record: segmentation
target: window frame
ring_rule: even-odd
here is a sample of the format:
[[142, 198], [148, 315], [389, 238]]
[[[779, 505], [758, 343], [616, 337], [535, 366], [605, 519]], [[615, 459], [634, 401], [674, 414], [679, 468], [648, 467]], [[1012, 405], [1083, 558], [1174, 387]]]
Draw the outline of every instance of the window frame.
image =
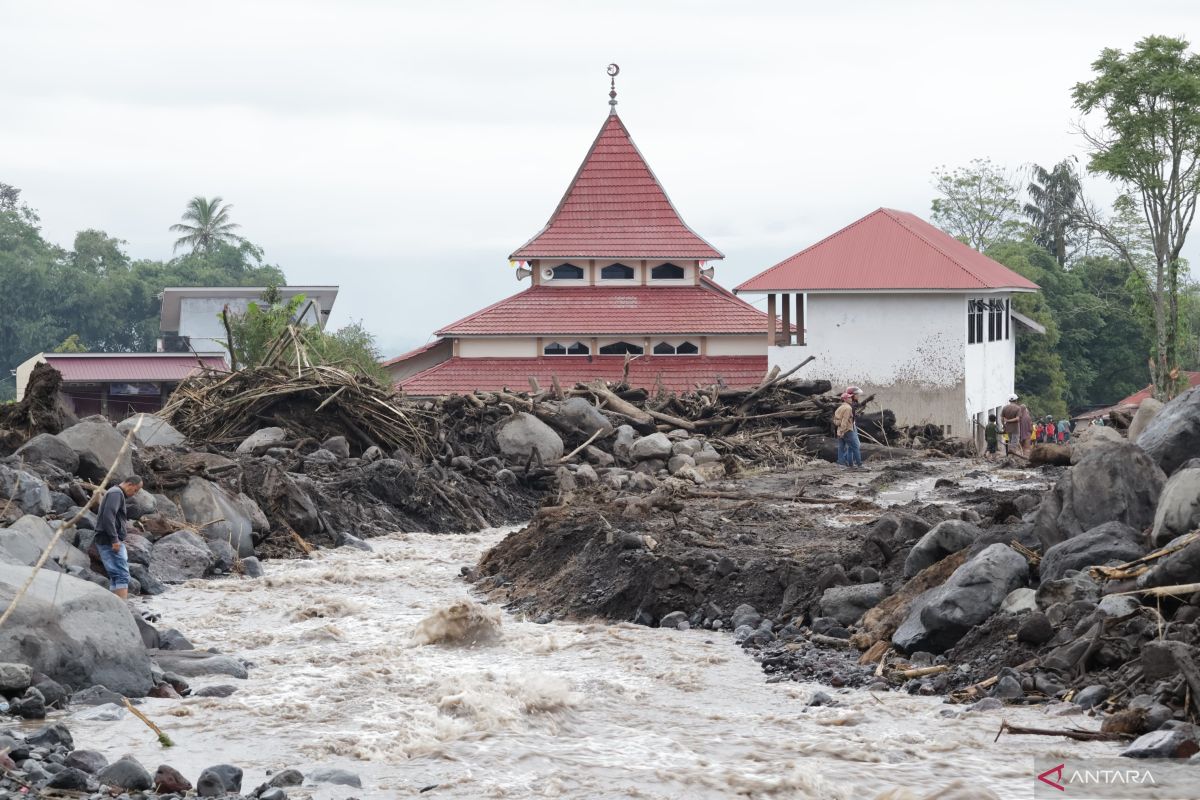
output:
[[[687, 276], [687, 272], [685, 268], [672, 262], [666, 262], [651, 267], [650, 274], [650, 280], [686, 280]], [[657, 274], [660, 270], [667, 269], [677, 270], [679, 274], [673, 274], [669, 276], [664, 276]]]
[[[629, 280], [635, 280], [636, 276], [635, 268], [619, 262], [614, 262], [601, 268], [600, 273], [600, 279], [604, 281]], [[611, 276], [604, 274], [609, 270], [615, 268], [628, 272], [628, 274], [622, 274], [619, 276]]]
[[[554, 281], [577, 280], [583, 280], [587, 277], [584, 268], [567, 262], [551, 267], [552, 275], [550, 280]], [[568, 269], [578, 271], [579, 275], [572, 275], [571, 277], [559, 276], [559, 270]]]
[[[598, 347], [598, 355], [616, 356], [633, 355], [644, 355], [644, 347], [624, 340], [621, 340]], [[605, 352], [614, 347], [625, 347], [619, 352]]]

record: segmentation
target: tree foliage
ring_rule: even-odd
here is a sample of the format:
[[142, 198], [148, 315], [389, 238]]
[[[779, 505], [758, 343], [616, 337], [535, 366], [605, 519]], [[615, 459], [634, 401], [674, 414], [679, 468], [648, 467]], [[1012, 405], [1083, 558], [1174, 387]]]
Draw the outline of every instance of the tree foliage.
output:
[[[1156, 394], [1169, 397], [1177, 387], [1173, 372], [1180, 366], [1180, 255], [1193, 222], [1200, 193], [1200, 56], [1189, 52], [1186, 39], [1152, 35], [1138, 42], [1129, 54], [1109, 47], [1092, 65], [1093, 79], [1075, 85], [1072, 96], [1076, 107], [1085, 113], [1097, 112], [1104, 121], [1098, 131], [1082, 131], [1090, 146], [1088, 170], [1117, 182], [1135, 200], [1147, 225], [1154, 261], [1147, 288], [1154, 320], [1154, 352], [1153, 375]], [[1108, 236], [1103, 224], [1093, 227], [1100, 236]]]
[[1076, 245], [1076, 208], [1081, 196], [1082, 188], [1072, 157], [1061, 161], [1049, 170], [1035, 163], [1031, 168], [1031, 182], [1025, 187], [1030, 200], [1024, 206], [1022, 212], [1029, 220], [1033, 227], [1033, 240], [1055, 257], [1060, 266], [1066, 266], [1069, 249]]
[[1009, 173], [995, 165], [988, 158], [976, 158], [966, 167], [940, 168], [934, 172], [934, 184], [937, 195], [932, 202], [932, 221], [940, 227], [977, 250], [983, 251], [995, 243], [1020, 237], [1025, 227], [1020, 217], [1019, 189]]
[[215, 197], [211, 200], [197, 195], [189, 202], [182, 217], [182, 222], [170, 226], [170, 231], [183, 234], [174, 242], [174, 250], [184, 247], [190, 247], [192, 252], [210, 254], [219, 246], [237, 246], [243, 239], [234, 232], [241, 226], [232, 222], [230, 214], [233, 205], [224, 204], [222, 197]]

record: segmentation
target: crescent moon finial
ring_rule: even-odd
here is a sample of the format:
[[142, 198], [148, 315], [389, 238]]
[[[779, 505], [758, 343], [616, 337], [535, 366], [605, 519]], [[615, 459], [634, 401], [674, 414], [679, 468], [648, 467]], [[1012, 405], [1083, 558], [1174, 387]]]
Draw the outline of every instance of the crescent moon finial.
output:
[[610, 89], [609, 96], [610, 114], [616, 114], [616, 107], [617, 103], [616, 98], [617, 94], [615, 88], [615, 78], [620, 72], [620, 67], [615, 63], [610, 63], [607, 67], [606, 71], [610, 78]]

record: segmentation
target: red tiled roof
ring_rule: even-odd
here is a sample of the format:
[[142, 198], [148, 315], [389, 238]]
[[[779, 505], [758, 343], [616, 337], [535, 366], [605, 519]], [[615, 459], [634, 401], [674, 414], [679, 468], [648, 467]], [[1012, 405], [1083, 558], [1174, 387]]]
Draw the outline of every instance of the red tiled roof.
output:
[[[200, 370], [197, 356], [190, 354], [165, 353], [161, 354], [115, 354], [44, 354], [45, 361], [61, 374], [64, 382], [142, 382], [179, 381]], [[222, 355], [199, 355], [199, 362], [210, 369], [224, 371], [228, 369]]]
[[774, 291], [931, 290], [959, 290], [964, 291], [998, 289], [1037, 290], [1036, 284], [957, 240], [911, 213], [881, 208], [743, 283], [736, 291]]
[[620, 118], [615, 113], [608, 116], [592, 146], [550, 220], [540, 232], [511, 255], [511, 260], [551, 257], [591, 257], [721, 259], [723, 255], [688, 227], [681, 218], [635, 145]]
[[[400, 382], [398, 386], [411, 396], [427, 396], [497, 390], [507, 387], [527, 389], [529, 376], [535, 377], [543, 386], [550, 386], [554, 375], [564, 385], [592, 381], [598, 378], [615, 382], [622, 379], [624, 356], [565, 356], [532, 358], [452, 358]], [[730, 387], [758, 386], [767, 371], [767, 356], [644, 356], [630, 361], [629, 382], [632, 386], [653, 389], [660, 375], [664, 386], [668, 391], [680, 392], [721, 382]]]
[[[1131, 405], [1136, 407], [1143, 400], [1153, 396], [1153, 384], [1142, 390], [1119, 401], [1116, 405], [1121, 406]], [[1186, 371], [1182, 375], [1187, 379], [1189, 388], [1200, 386], [1200, 372]]]
[[624, 286], [620, 287], [588, 286], [568, 287], [534, 286], [437, 331], [439, 336], [518, 334], [547, 335], [572, 334], [753, 334], [766, 332], [766, 316], [754, 307], [705, 279], [699, 286]]
[[445, 344], [446, 340], [439, 338], [431, 342], [392, 358], [380, 362], [380, 366], [385, 367], [393, 366], [425, 353], [441, 345]]

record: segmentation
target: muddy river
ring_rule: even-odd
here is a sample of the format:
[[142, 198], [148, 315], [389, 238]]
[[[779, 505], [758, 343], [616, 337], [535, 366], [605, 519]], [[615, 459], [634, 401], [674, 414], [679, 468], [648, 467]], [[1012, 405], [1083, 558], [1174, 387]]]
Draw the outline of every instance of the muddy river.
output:
[[[369, 798], [418, 796], [465, 798], [854, 798], [1015, 798], [1032, 796], [1033, 756], [1112, 754], [1112, 746], [1010, 736], [992, 742], [1003, 718], [1038, 726], [1090, 720], [1048, 718], [1037, 709], [1017, 708], [948, 718], [940, 700], [896, 694], [829, 690], [839, 703], [834, 707], [806, 707], [815, 685], [766, 683], [758, 665], [722, 634], [657, 630], [621, 624], [536, 623], [464, 602], [472, 596], [458, 572], [506, 534], [505, 530], [460, 536], [401, 534], [373, 541], [375, 552], [327, 551], [308, 561], [270, 562], [266, 579], [194, 582], [148, 602], [167, 626], [180, 628], [199, 645], [241, 655], [254, 663], [249, 680], [195, 679], [194, 686], [236, 682], [239, 691], [229, 699], [148, 700], [143, 707], [177, 743], [165, 752], [141, 723], [130, 717], [114, 722], [69, 721], [78, 747], [96, 748], [112, 759], [130, 751], [150, 769], [169, 762], [194, 779], [203, 767], [227, 761], [244, 767], [246, 791], [280, 768], [342, 767], [360, 774], [364, 788], [324, 786], [291, 790], [292, 797]], [[468, 647], [453, 643], [465, 621], [495, 633], [494, 640]]]

